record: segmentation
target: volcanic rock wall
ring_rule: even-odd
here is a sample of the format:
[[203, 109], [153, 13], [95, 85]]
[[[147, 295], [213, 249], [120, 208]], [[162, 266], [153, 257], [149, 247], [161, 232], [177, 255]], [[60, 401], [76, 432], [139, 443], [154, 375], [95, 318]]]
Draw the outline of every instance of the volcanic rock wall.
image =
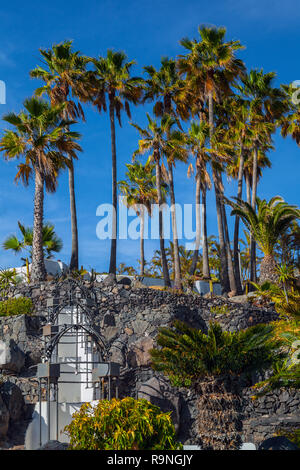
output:
[[[122, 377], [120, 389], [120, 396], [136, 396], [148, 398], [164, 410], [171, 411], [180, 440], [185, 443], [196, 444], [199, 440], [195, 423], [197, 412], [195, 394], [186, 390], [176, 390], [170, 386], [165, 378], [151, 370], [149, 350], [153, 348], [159, 327], [170, 325], [174, 319], [179, 319], [206, 331], [210, 321], [218, 321], [224, 330], [233, 331], [243, 329], [258, 323], [265, 323], [276, 320], [278, 316], [272, 308], [261, 309], [249, 304], [237, 304], [223, 298], [206, 299], [194, 294], [180, 294], [107, 282], [95, 283], [73, 281], [69, 279], [59, 282], [50, 281], [37, 285], [24, 284], [15, 288], [10, 292], [10, 296], [26, 296], [32, 299], [34, 306], [33, 316], [0, 317], [0, 339], [7, 341], [12, 340], [24, 354], [24, 364], [18, 373], [0, 374], [0, 381], [14, 383], [22, 392], [26, 403], [34, 403], [37, 399], [37, 383], [34, 378], [34, 365], [40, 361], [44, 343], [41, 334], [41, 327], [46, 323], [47, 307], [47, 299], [55, 297], [63, 304], [67, 306], [71, 290], [75, 292], [79, 303], [83, 298], [90, 298], [95, 302], [92, 312], [96, 325], [100, 325], [101, 333], [105, 339], [111, 360], [120, 363], [122, 367]], [[278, 392], [252, 403], [250, 396], [252, 391], [249, 389], [244, 392], [245, 406], [244, 436], [247, 441], [257, 441], [266, 435], [271, 436], [278, 423], [274, 424], [278, 416], [291, 416], [292, 427], [300, 424], [297, 417], [300, 401], [299, 393], [290, 392], [288, 400], [282, 401], [287, 396]], [[1, 405], [5, 421], [5, 406], [0, 401], [0, 431], [1, 429]]]

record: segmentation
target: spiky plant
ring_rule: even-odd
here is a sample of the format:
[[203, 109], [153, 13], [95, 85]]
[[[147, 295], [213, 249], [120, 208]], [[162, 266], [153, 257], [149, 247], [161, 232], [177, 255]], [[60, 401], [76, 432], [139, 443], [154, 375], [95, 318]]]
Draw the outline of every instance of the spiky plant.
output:
[[215, 323], [210, 324], [207, 334], [198, 329], [192, 328], [181, 322], [176, 321], [173, 328], [161, 328], [157, 340], [160, 349], [153, 349], [151, 353], [154, 369], [166, 374], [173, 385], [192, 387], [198, 392], [198, 429], [202, 444], [206, 448], [221, 449], [233, 449], [238, 448], [241, 442], [240, 437], [242, 402], [240, 395], [240, 375], [269, 366], [273, 359], [273, 352], [278, 349], [278, 342], [272, 339], [273, 326], [260, 324], [242, 331], [232, 332], [222, 331], [221, 326]]

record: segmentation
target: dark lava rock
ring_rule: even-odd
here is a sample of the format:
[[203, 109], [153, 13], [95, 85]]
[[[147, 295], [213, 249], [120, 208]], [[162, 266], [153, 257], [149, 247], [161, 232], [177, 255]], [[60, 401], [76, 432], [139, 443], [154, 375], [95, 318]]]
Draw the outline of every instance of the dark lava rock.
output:
[[258, 450], [300, 450], [298, 446], [285, 437], [283, 436], [277, 436], [279, 437], [274, 437], [267, 439], [260, 444], [258, 448]]

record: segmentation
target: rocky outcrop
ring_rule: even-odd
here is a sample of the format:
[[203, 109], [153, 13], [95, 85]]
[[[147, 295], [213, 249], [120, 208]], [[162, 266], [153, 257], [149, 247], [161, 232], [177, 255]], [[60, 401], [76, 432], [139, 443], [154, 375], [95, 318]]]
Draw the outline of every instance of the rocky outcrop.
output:
[[[9, 426], [9, 412], [0, 392], [0, 444], [6, 438]], [[1, 388], [0, 391], [1, 393]]]
[[24, 366], [25, 362], [25, 355], [23, 352], [12, 338], [7, 338], [4, 340], [0, 340], [0, 370], [11, 373], [19, 373]]

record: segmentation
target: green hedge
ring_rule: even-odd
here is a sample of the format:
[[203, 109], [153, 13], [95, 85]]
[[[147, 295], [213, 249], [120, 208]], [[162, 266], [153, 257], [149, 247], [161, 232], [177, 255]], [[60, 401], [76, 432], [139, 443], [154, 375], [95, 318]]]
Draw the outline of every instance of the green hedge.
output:
[[7, 300], [3, 301], [0, 302], [0, 317], [3, 316], [21, 315], [24, 314], [30, 315], [32, 313], [33, 309], [33, 304], [31, 299], [26, 297], [20, 297], [18, 298], [11, 298]]

